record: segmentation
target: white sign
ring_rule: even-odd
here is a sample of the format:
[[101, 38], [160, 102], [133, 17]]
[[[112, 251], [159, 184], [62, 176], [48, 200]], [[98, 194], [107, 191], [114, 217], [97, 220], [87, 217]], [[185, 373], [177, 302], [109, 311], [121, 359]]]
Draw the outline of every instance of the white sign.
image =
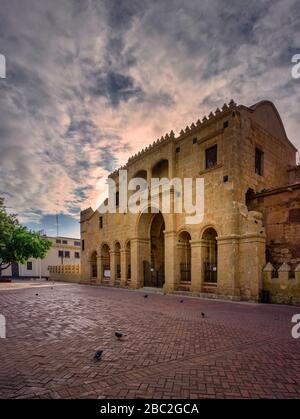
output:
[[0, 338], [6, 339], [4, 338], [6, 338], [6, 321], [5, 316], [0, 314]]

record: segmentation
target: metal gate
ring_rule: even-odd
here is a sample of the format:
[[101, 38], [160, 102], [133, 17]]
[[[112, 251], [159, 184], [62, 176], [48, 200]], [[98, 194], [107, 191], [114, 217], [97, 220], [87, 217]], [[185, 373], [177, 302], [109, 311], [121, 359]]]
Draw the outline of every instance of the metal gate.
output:
[[147, 261], [143, 261], [144, 281], [144, 286], [147, 287], [151, 287], [162, 288], [165, 282], [165, 275], [164, 264], [162, 264], [158, 270], [150, 266], [152, 265]]
[[190, 282], [191, 280], [191, 264], [189, 263], [180, 263], [180, 278], [181, 282]]
[[216, 265], [211, 263], [205, 262], [204, 265], [204, 281], [210, 283], [217, 283], [217, 267]]

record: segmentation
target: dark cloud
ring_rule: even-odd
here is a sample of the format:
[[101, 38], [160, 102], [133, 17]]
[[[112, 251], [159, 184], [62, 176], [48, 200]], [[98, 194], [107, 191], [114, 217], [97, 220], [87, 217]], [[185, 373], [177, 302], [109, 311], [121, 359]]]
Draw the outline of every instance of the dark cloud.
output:
[[125, 162], [130, 154], [171, 129], [178, 129], [232, 97], [239, 102], [250, 105], [263, 98], [274, 100], [282, 116], [291, 140], [298, 142], [299, 122], [297, 111], [300, 96], [299, 81], [291, 79], [291, 55], [299, 53], [300, 37], [299, 25], [300, 13], [298, 0], [255, 0], [251, 1], [229, 0], [190, 0], [186, 3], [179, 0], [128, 0], [124, 1], [112, 0], [1, 0], [0, 53], [5, 54], [7, 62], [7, 79], [0, 82], [0, 191], [7, 196], [8, 204], [22, 215], [24, 221], [34, 221], [36, 226], [53, 221], [52, 215], [57, 211], [65, 213], [66, 222], [78, 227], [76, 218], [78, 209], [88, 205], [98, 178]]
[[91, 95], [98, 96], [103, 96], [107, 98], [109, 102], [113, 107], [118, 106], [121, 101], [126, 101], [132, 98], [137, 97], [141, 97], [143, 93], [141, 89], [137, 86], [135, 86], [134, 80], [130, 77], [116, 72], [110, 71], [106, 73], [102, 73], [96, 70], [90, 79], [91, 86], [89, 89]]

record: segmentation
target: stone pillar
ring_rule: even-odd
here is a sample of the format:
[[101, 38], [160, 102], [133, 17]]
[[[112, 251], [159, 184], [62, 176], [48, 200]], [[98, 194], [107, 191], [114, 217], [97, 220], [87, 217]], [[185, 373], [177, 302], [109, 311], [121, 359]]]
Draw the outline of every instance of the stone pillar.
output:
[[165, 249], [165, 277], [164, 292], [172, 292], [177, 289], [179, 281], [179, 264], [176, 257], [176, 231], [164, 231]]
[[265, 265], [265, 235], [259, 235], [256, 233], [248, 233], [244, 234], [240, 237], [239, 248], [239, 256], [238, 260], [239, 274], [238, 273], [239, 280], [238, 284], [236, 284], [240, 291], [241, 299], [244, 300], [253, 300], [258, 301], [260, 293], [262, 289], [262, 280], [263, 276], [262, 272]]
[[103, 258], [100, 254], [98, 257], [97, 255], [97, 275], [96, 282], [97, 284], [101, 284], [103, 276]]
[[120, 258], [121, 272], [121, 276], [120, 287], [125, 287], [127, 282], [127, 264], [128, 250], [124, 249], [121, 249], [120, 252]]
[[296, 284], [299, 285], [300, 285], [300, 262], [295, 269], [295, 276]]
[[131, 276], [130, 287], [136, 289], [134, 288], [139, 288], [143, 286], [143, 261], [146, 260], [150, 263], [151, 256], [150, 247], [150, 239], [133, 238], [131, 241]]
[[191, 290], [193, 293], [197, 293], [201, 292], [202, 288], [204, 272], [203, 274], [203, 262], [205, 242], [204, 240], [198, 240], [190, 242], [191, 246]]
[[[238, 236], [233, 235], [231, 236], [217, 237], [218, 248], [217, 265], [217, 289], [219, 294], [226, 296], [239, 296], [239, 291], [237, 282], [238, 274], [238, 257], [239, 253], [238, 242]], [[248, 258], [251, 260], [251, 257]]]
[[117, 269], [116, 262], [116, 251], [110, 251], [110, 286], [114, 286], [116, 282]]

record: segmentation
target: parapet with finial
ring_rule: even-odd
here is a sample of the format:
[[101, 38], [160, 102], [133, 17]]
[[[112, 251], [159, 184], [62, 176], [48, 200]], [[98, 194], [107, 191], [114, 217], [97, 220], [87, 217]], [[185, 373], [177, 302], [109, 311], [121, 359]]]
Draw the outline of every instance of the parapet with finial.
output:
[[[209, 113], [208, 117], [205, 115], [202, 120], [198, 119], [195, 124], [193, 121], [190, 126], [186, 126], [185, 130], [181, 129], [179, 135], [178, 139], [183, 138], [189, 135], [198, 129], [204, 127], [208, 124], [215, 120], [224, 116], [224, 114], [230, 111], [237, 106], [232, 98], [228, 104], [224, 103], [221, 110], [218, 107], [215, 111], [215, 113], [211, 112]], [[156, 140], [151, 144], [147, 146], [130, 157], [125, 165], [111, 173], [111, 175], [116, 175], [121, 168], [123, 169], [127, 167], [127, 165], [132, 163], [148, 152], [152, 152], [156, 147], [159, 147], [163, 144], [167, 144], [168, 142], [176, 140], [175, 135], [172, 129], [171, 132], [166, 134], [160, 138]]]

